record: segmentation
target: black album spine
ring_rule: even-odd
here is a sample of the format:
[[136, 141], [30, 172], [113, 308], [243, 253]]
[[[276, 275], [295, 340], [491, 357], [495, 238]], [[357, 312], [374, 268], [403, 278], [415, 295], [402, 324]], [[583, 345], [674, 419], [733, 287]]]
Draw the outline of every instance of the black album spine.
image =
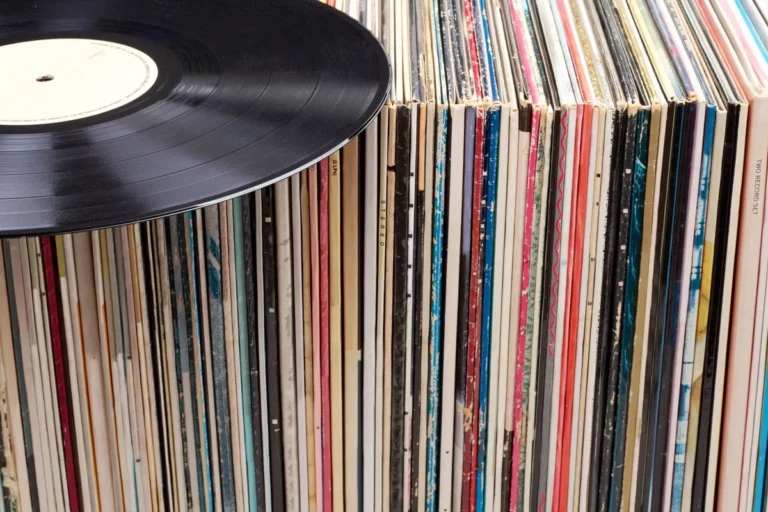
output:
[[622, 326], [625, 314], [625, 301], [626, 279], [632, 195], [634, 161], [638, 119], [637, 112], [629, 112], [626, 124], [626, 137], [621, 137], [624, 141], [623, 156], [612, 179], [612, 189], [617, 196], [616, 207], [611, 210], [616, 222], [612, 235], [615, 239], [612, 243], [615, 257], [611, 287], [610, 309], [607, 319], [606, 330], [610, 329], [609, 336], [609, 360], [604, 385], [605, 408], [602, 435], [601, 457], [598, 498], [601, 510], [608, 510], [610, 504], [616, 417]]
[[610, 362], [609, 353], [611, 334], [609, 327], [613, 323], [611, 317], [611, 307], [613, 295], [615, 259], [618, 222], [617, 216], [620, 205], [620, 188], [621, 184], [620, 173], [623, 166], [623, 148], [621, 142], [627, 128], [627, 112], [617, 110], [614, 114], [614, 123], [615, 129], [611, 151], [611, 161], [610, 176], [602, 178], [609, 180], [608, 197], [606, 207], [608, 212], [603, 257], [604, 261], [602, 289], [598, 292], [601, 296], [598, 336], [593, 418], [593, 431], [597, 434], [592, 436], [592, 445], [589, 452], [590, 461], [589, 488], [588, 502], [590, 507], [599, 508], [601, 499], [600, 490], [600, 465], [603, 441], [602, 430], [605, 417], [605, 404], [607, 376]]
[[407, 281], [409, 260], [408, 256], [409, 234], [408, 229], [409, 206], [410, 140], [411, 112], [408, 107], [400, 106], [397, 111], [396, 155], [394, 219], [393, 304], [392, 380], [391, 462], [390, 509], [395, 512], [403, 509], [404, 445], [405, 376], [406, 366], [406, 308], [408, 289]]
[[[264, 300], [267, 382], [273, 384], [280, 383], [279, 347], [277, 305], [276, 237], [274, 228], [275, 200], [273, 187], [267, 187], [261, 191], [262, 197], [262, 220], [264, 275]], [[279, 385], [269, 385], [267, 391], [269, 426], [271, 495], [273, 507], [277, 510], [285, 510], [284, 465], [283, 461], [281, 391]]]
[[[423, 169], [423, 147], [419, 145], [417, 158], [417, 187], [415, 191], [415, 211], [413, 277], [413, 358], [413, 374], [412, 381], [413, 397], [411, 453], [412, 460], [410, 481], [411, 485], [409, 501], [411, 510], [418, 510], [418, 501], [425, 498], [418, 495], [420, 466], [419, 461], [420, 446], [425, 440], [421, 439], [419, 426], [425, 405], [421, 400], [421, 388], [423, 380], [427, 379], [428, 375], [422, 375], [423, 347], [427, 345], [428, 340], [423, 340], [423, 310], [424, 306], [422, 288], [424, 273], [425, 202], [424, 172], [430, 172]], [[425, 111], [420, 109], [420, 127], [424, 124]]]
[[[646, 108], [638, 113], [637, 141], [633, 165], [634, 175], [632, 181], [632, 195], [628, 241], [628, 258], [626, 274], [626, 298], [621, 330], [620, 365], [617, 387], [617, 398], [616, 427], [611, 474], [612, 482], [624, 482], [626, 448], [627, 444], [628, 411], [630, 396], [630, 379], [634, 371], [633, 364], [638, 365], [643, 361], [633, 361], [634, 351], [641, 347], [634, 347], [636, 336], [636, 321], [638, 313], [638, 289], [645, 283], [640, 281], [641, 261], [650, 257], [642, 252], [646, 202], [648, 196], [646, 171], [648, 167], [648, 148], [651, 113]], [[611, 485], [609, 510], [620, 510], [622, 499], [623, 486]]]
[[655, 317], [655, 338], [656, 348], [650, 374], [651, 381], [650, 408], [646, 417], [648, 442], [646, 452], [646, 461], [642, 499], [649, 507], [658, 502], [664, 464], [666, 456], [666, 439], [668, 427], [662, 419], [668, 399], [665, 395], [670, 386], [664, 382], [668, 375], [671, 364], [670, 359], [674, 357], [674, 345], [675, 339], [668, 330], [674, 322], [671, 317], [675, 315], [672, 291], [674, 284], [673, 262], [675, 250], [674, 245], [676, 226], [677, 200], [679, 176], [682, 166], [683, 137], [690, 122], [685, 106], [682, 102], [676, 105], [677, 113], [674, 132], [671, 141], [669, 165], [665, 192], [664, 223], [661, 233], [661, 253], [657, 263], [659, 267], [658, 298], [659, 315]]
[[[171, 383], [175, 390], [171, 392], [171, 398], [178, 397], [178, 424], [181, 435], [180, 444], [182, 459], [183, 486], [185, 495], [179, 499], [184, 499], [188, 508], [193, 508], [192, 481], [191, 465], [190, 458], [195, 454], [189, 449], [187, 425], [186, 419], [189, 414], [185, 402], [182, 374], [186, 369], [188, 374], [188, 362], [181, 346], [182, 342], [180, 337], [184, 338], [184, 345], [186, 345], [186, 323], [184, 319], [185, 314], [181, 289], [180, 262], [177, 242], [178, 238], [176, 218], [163, 219], [165, 252], [166, 257], [164, 262], [167, 268], [168, 283], [164, 279], [161, 285], [167, 285], [167, 292], [170, 299], [169, 306], [173, 328], [172, 339], [165, 340], [168, 345], [172, 342], [173, 366], [171, 373], [175, 377]], [[176, 421], [175, 414], [172, 414], [173, 421]], [[166, 344], [166, 349], [170, 349]]]
[[657, 418], [655, 414], [656, 409], [658, 381], [661, 370], [661, 359], [663, 351], [663, 329], [667, 305], [666, 286], [668, 278], [667, 265], [667, 254], [669, 250], [675, 175], [679, 141], [683, 120], [683, 105], [679, 101], [670, 105], [668, 116], [661, 172], [660, 196], [658, 203], [659, 233], [654, 251], [655, 265], [652, 280], [651, 307], [648, 345], [646, 379], [644, 383], [644, 401], [642, 405], [642, 413], [643, 423], [639, 450], [640, 460], [637, 475], [638, 500], [642, 503], [647, 502], [652, 483], [653, 457], [657, 436]]
[[253, 196], [249, 194], [242, 197], [243, 239], [245, 283], [245, 291], [247, 306], [247, 326], [249, 381], [243, 384], [250, 395], [251, 411], [243, 411], [252, 416], [252, 432], [244, 433], [252, 437], [256, 487], [256, 502], [260, 510], [266, 510], [264, 470], [264, 458], [262, 436], [262, 409], [260, 389], [260, 379], [259, 356], [257, 333], [257, 296], [255, 288], [256, 276], [254, 270], [256, 269], [254, 215]]
[[672, 425], [677, 419], [677, 411], [671, 412], [672, 396], [676, 391], [674, 382], [675, 364], [675, 354], [678, 341], [678, 323], [686, 320], [680, 318], [680, 300], [687, 301], [688, 297], [681, 297], [682, 280], [691, 276], [683, 276], [685, 236], [686, 228], [691, 216], [695, 216], [695, 211], [688, 215], [687, 207], [690, 183], [694, 133], [696, 122], [695, 104], [691, 102], [685, 105], [684, 123], [682, 133], [681, 158], [677, 167], [673, 219], [670, 250], [670, 266], [667, 322], [664, 331], [664, 352], [661, 368], [658, 413], [659, 421], [657, 427], [659, 435], [656, 446], [653, 479], [653, 490], [650, 503], [654, 510], [661, 508], [664, 499], [662, 490], [667, 464], [674, 464], [674, 451], [669, 453], [667, 439]]

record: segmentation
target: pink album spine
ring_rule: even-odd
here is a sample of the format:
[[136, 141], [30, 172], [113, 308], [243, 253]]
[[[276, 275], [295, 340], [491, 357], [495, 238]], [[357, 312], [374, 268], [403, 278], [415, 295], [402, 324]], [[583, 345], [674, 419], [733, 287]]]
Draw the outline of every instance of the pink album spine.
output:
[[323, 484], [322, 489], [324, 506], [326, 510], [332, 510], [332, 471], [331, 448], [331, 402], [330, 379], [330, 325], [329, 240], [329, 163], [327, 158], [320, 163], [319, 214], [320, 304], [320, 341], [322, 405], [322, 448]]

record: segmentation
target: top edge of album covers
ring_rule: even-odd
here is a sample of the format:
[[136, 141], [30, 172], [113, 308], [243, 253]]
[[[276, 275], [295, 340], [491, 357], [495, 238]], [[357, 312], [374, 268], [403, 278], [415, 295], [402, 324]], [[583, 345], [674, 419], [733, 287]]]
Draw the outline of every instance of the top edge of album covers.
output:
[[645, 3], [637, 0], [624, 0], [628, 6], [636, 27], [645, 46], [649, 57], [666, 98], [670, 102], [686, 100], [686, 95], [683, 86], [680, 82], [676, 69], [669, 56], [657, 28]]

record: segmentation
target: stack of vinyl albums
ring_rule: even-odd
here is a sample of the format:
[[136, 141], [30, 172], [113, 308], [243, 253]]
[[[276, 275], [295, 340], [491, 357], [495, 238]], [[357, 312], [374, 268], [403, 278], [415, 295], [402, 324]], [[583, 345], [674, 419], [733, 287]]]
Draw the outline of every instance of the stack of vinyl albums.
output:
[[766, 510], [768, 454], [768, 225], [764, 200], [768, 151], [768, 2], [757, 0], [337, 0], [334, 6], [364, 24], [383, 45], [391, 64], [390, 98], [376, 119], [354, 140], [298, 174], [227, 201], [161, 219], [91, 231], [2, 239], [0, 258], [0, 470], [3, 510], [418, 511]]

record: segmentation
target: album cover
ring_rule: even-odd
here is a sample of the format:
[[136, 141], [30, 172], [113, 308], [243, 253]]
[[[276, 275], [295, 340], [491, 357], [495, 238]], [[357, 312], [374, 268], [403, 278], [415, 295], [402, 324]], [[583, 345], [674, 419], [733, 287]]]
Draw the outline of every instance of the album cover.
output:
[[[297, 417], [298, 467], [299, 477], [299, 507], [304, 510], [309, 508], [310, 491], [309, 487], [308, 476], [309, 459], [308, 446], [314, 447], [312, 443], [314, 436], [308, 433], [307, 414], [307, 394], [311, 397], [312, 393], [306, 393], [306, 385], [307, 361], [311, 373], [311, 341], [308, 348], [305, 336], [311, 327], [310, 322], [309, 311], [305, 311], [304, 304], [308, 302], [309, 289], [305, 298], [305, 291], [304, 266], [309, 266], [309, 258], [302, 259], [304, 244], [302, 238], [302, 213], [301, 176], [292, 176], [290, 182], [291, 238], [291, 263], [293, 275], [292, 294], [294, 305], [293, 315], [295, 341], [294, 350], [295, 362]], [[309, 348], [309, 362], [305, 352]], [[310, 424], [309, 429], [310, 433], [312, 429]]]
[[341, 175], [342, 195], [344, 199], [342, 205], [342, 266], [343, 272], [342, 287], [342, 295], [344, 359], [344, 435], [345, 447], [350, 445], [357, 448], [344, 451], [345, 483], [345, 502], [347, 507], [359, 508], [359, 480], [359, 466], [358, 455], [361, 451], [359, 425], [360, 403], [359, 356], [360, 347], [359, 332], [359, 291], [360, 287], [359, 270], [359, 205], [360, 190], [358, 150], [359, 140], [354, 140], [344, 148]]

